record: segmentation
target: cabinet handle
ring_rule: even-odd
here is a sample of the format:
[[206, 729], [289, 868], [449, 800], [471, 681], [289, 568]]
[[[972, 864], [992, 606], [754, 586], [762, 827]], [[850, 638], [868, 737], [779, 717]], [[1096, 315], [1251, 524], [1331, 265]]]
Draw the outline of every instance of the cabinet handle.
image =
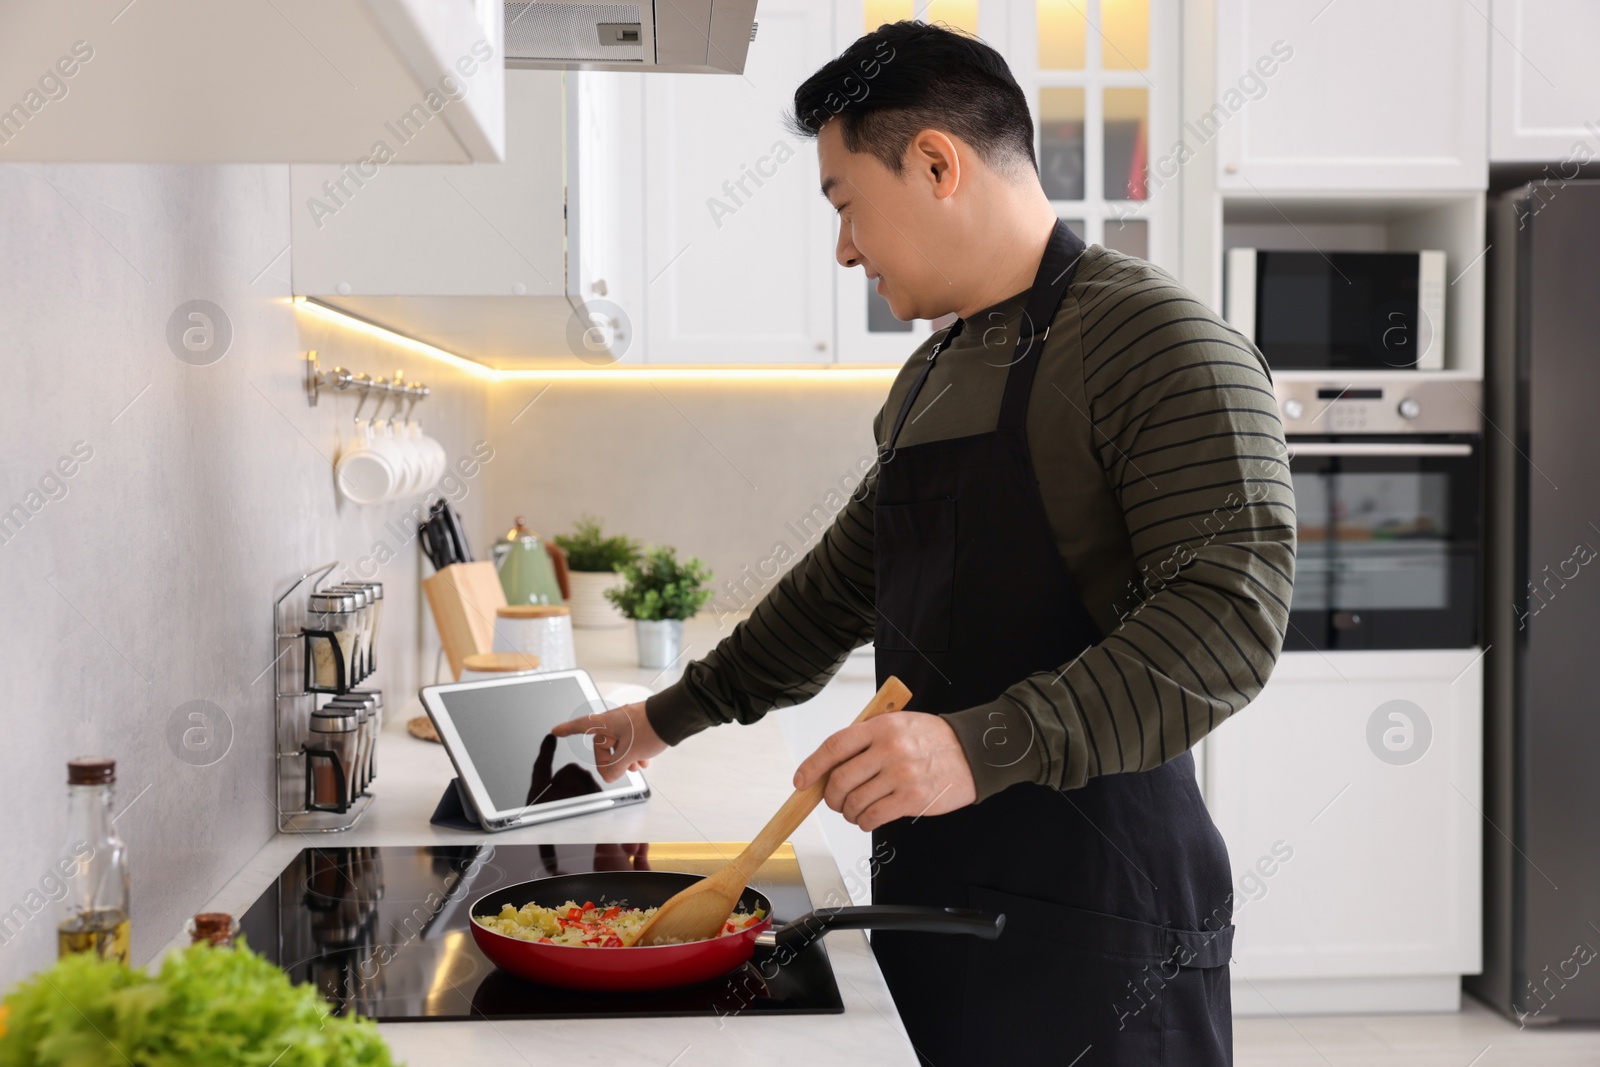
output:
[[1239, 167], [1237, 163], [1229, 163], [1224, 167], [1227, 174], [1237, 174], [1239, 171]]

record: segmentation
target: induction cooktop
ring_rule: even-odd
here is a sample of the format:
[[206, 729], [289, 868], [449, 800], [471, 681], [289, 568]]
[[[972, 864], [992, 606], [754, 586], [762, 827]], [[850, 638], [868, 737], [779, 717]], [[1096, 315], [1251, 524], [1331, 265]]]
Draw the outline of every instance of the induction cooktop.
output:
[[[249, 946], [283, 968], [295, 982], [314, 982], [340, 1015], [355, 1013], [383, 1022], [437, 1020], [841, 1013], [844, 1006], [822, 939], [814, 939], [782, 966], [761, 966], [773, 950], [760, 948], [744, 967], [714, 981], [668, 991], [629, 994], [576, 992], [539, 985], [499, 971], [476, 947], [469, 929], [469, 906], [484, 894], [508, 884], [560, 874], [636, 869], [713, 873], [744, 848], [744, 843], [699, 843], [305, 847], [239, 921]], [[777, 923], [795, 920], [813, 909], [794, 852], [787, 844], [759, 869], [752, 885], [771, 899]]]

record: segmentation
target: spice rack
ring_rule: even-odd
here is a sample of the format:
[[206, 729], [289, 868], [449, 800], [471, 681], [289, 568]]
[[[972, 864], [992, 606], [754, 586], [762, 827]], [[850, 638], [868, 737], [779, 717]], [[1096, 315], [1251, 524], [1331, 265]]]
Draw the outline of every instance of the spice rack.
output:
[[[370, 807], [374, 796], [366, 790], [350, 797], [341, 810], [313, 810], [312, 763], [319, 759], [335, 762], [333, 754], [307, 748], [311, 715], [319, 707], [318, 694], [348, 691], [371, 672], [359, 672], [347, 660], [333, 634], [307, 629], [309, 597], [318, 591], [339, 563], [338, 559], [303, 572], [275, 602], [273, 614], [276, 654], [274, 662], [275, 756], [275, 784], [278, 828], [280, 832], [339, 832], [355, 827]], [[337, 681], [336, 686], [316, 687], [312, 650], [318, 640], [325, 641]], [[339, 777], [341, 792], [346, 788], [342, 772]]]

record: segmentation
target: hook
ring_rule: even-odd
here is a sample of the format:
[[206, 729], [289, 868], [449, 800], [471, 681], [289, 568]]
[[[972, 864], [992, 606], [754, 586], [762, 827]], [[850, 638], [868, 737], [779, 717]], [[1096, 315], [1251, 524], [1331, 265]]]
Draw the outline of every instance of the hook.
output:
[[406, 402], [410, 387], [404, 381], [404, 371], [398, 371], [389, 386], [390, 393], [394, 400], [394, 408], [390, 416], [391, 423], [398, 416], [402, 405]]
[[428, 395], [428, 389], [424, 384], [413, 382], [406, 387], [409, 401], [405, 420], [409, 422], [412, 418], [417, 404]]
[[[349, 377], [350, 384], [361, 390], [361, 395], [355, 412], [354, 419], [359, 422], [361, 412], [365, 404], [371, 390], [375, 384], [365, 373], [359, 373]], [[382, 383], [382, 378], [377, 380]]]

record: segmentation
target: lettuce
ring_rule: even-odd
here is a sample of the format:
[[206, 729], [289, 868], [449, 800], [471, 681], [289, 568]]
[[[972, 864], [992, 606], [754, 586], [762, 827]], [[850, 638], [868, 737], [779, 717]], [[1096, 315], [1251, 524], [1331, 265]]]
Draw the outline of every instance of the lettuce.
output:
[[242, 945], [229, 950], [199, 945], [169, 954], [155, 975], [87, 955], [70, 956], [14, 987], [4, 1000], [6, 1032], [0, 1039], [0, 1067], [223, 1067], [393, 1067], [394, 1061], [371, 1020], [330, 1016], [330, 1005], [309, 985], [295, 986], [279, 968]]

